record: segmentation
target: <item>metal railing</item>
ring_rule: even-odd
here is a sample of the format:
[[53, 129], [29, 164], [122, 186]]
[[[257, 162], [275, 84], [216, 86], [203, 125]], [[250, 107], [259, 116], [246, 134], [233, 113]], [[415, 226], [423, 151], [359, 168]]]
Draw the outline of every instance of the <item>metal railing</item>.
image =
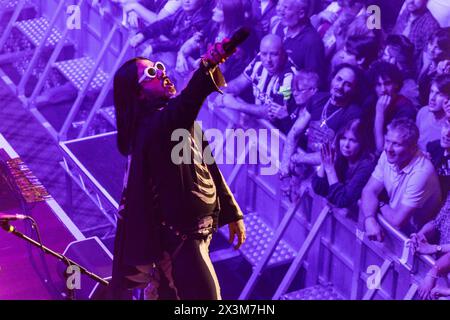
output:
[[[279, 186], [268, 185], [257, 173], [259, 171], [254, 169], [249, 173], [251, 166], [242, 166], [238, 169], [241, 173], [247, 171], [247, 180], [251, 180], [256, 189], [251, 200], [246, 198], [246, 202], [254, 202], [260, 192], [275, 200], [270, 208], [264, 211], [272, 215], [278, 211], [282, 216], [280, 223], [274, 227], [274, 235], [267, 247], [259, 263], [255, 266], [251, 275], [238, 299], [249, 299], [252, 290], [263, 272], [267, 268], [267, 264], [272, 255], [277, 244], [285, 235], [296, 212], [298, 217], [303, 217], [303, 226], [306, 237], [291, 265], [272, 298], [280, 299], [292, 283], [300, 268], [307, 266], [304, 282], [311, 285], [319, 283], [335, 282], [336, 290], [348, 299], [413, 299], [422, 275], [434, 264], [434, 260], [429, 256], [425, 255], [417, 256], [408, 251], [407, 242], [408, 238], [393, 227], [379, 214], [379, 220], [386, 233], [386, 239], [384, 243], [378, 243], [368, 240], [363, 230], [361, 222], [354, 221], [338, 212], [337, 208], [330, 207], [323, 199], [317, 196], [313, 196], [313, 212], [309, 213], [299, 209], [300, 202], [290, 205], [282, 200], [277, 191]], [[211, 123], [216, 124], [222, 121], [230, 126], [231, 120], [218, 109], [213, 112], [209, 112]], [[233, 184], [237, 177], [233, 170], [228, 183]], [[266, 121], [258, 121], [259, 124], [269, 128], [274, 128]], [[374, 275], [369, 272], [369, 265], [375, 269]], [[315, 217], [314, 221], [308, 221], [307, 215]], [[369, 285], [375, 275], [375, 285]], [[350, 279], [346, 281], [340, 281], [340, 279]], [[284, 205], [277, 205], [278, 201]], [[332, 267], [335, 263], [338, 267]]]

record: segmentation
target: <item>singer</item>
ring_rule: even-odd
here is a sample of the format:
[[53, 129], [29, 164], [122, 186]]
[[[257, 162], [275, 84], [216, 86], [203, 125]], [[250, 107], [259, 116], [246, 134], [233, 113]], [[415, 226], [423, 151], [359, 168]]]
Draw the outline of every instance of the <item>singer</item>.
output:
[[[227, 224], [231, 243], [237, 238], [236, 250], [244, 243], [246, 235], [242, 212], [229, 189], [216, 164], [201, 160], [178, 164], [173, 158], [172, 149], [178, 142], [171, 140], [172, 131], [182, 127], [190, 132], [190, 155], [199, 155], [199, 147], [192, 138], [194, 122], [203, 103], [208, 95], [219, 90], [218, 86], [225, 83], [218, 65], [235, 51], [235, 45], [230, 39], [214, 45], [203, 57], [199, 68], [195, 71], [186, 88], [177, 97], [175, 87], [167, 75], [164, 63], [143, 58], [137, 58], [127, 61], [114, 75], [114, 100], [118, 133], [118, 146], [120, 153], [128, 157], [128, 165], [125, 176], [122, 197], [118, 214], [118, 223], [115, 241], [112, 286], [113, 299], [126, 299], [132, 288], [144, 288], [145, 299], [221, 299], [220, 288], [208, 251], [213, 232]], [[205, 141], [203, 151], [209, 147]]]

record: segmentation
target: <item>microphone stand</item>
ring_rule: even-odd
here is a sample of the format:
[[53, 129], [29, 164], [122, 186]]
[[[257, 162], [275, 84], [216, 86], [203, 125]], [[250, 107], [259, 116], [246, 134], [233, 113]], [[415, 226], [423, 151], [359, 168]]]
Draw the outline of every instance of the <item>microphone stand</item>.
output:
[[[0, 221], [1, 228], [10, 233], [32, 244], [45, 252], [45, 253], [50, 255], [65, 263], [67, 267], [71, 266], [75, 266], [79, 268], [80, 272], [88, 276], [95, 281], [106, 286], [110, 283], [99, 276], [88, 270], [72, 260], [61, 254], [54, 251], [24, 234], [16, 230], [16, 228], [5, 221]], [[67, 274], [65, 271], [66, 286], [68, 290], [68, 299], [72, 301], [75, 297], [74, 289], [67, 286]]]

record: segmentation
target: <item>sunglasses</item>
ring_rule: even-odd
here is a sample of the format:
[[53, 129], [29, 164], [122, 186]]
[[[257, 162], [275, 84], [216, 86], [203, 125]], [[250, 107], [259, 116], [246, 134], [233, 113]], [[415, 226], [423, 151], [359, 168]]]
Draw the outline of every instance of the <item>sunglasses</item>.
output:
[[160, 62], [156, 62], [154, 66], [147, 67], [144, 71], [144, 72], [140, 79], [139, 78], [139, 83], [143, 82], [146, 78], [148, 78], [152, 79], [156, 77], [158, 69], [164, 72], [166, 69], [164, 64]]

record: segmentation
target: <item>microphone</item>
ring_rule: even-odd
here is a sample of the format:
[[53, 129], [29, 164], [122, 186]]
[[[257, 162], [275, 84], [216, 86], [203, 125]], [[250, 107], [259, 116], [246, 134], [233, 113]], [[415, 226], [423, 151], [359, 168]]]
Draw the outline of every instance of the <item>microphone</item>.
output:
[[[235, 32], [233, 34], [230, 39], [226, 39], [220, 43], [216, 43], [213, 47], [213, 49], [209, 49], [207, 53], [202, 58], [202, 62], [205, 67], [209, 69], [214, 67], [220, 63], [233, 54], [239, 45], [245, 41], [248, 37], [250, 33], [249, 29], [245, 27], [241, 27]], [[223, 50], [226, 53], [222, 56], [216, 48], [221, 45]], [[216, 54], [212, 53], [216, 50]]]
[[0, 213], [0, 222], [4, 222], [16, 220], [24, 220], [29, 218], [29, 216], [20, 214], [6, 214]]
[[223, 43], [223, 47], [224, 51], [228, 54], [232, 54], [237, 47], [247, 39], [250, 33], [250, 30], [246, 27], [241, 27], [235, 32], [229, 40], [228, 42]]

